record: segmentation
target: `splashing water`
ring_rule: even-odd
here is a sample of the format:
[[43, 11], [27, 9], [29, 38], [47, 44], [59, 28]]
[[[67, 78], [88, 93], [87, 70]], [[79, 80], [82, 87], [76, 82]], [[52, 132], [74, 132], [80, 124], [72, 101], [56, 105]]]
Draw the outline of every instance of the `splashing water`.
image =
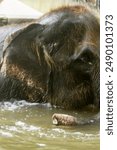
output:
[[83, 117], [88, 117], [91, 115], [86, 112], [82, 113], [71, 111], [66, 111], [61, 109], [53, 108], [52, 108], [50, 104], [27, 103], [25, 100], [17, 101], [16, 100], [12, 102], [0, 102], [0, 150], [26, 150], [24, 149], [33, 150], [43, 149], [52, 150], [68, 150], [80, 148], [78, 149], [82, 150], [86, 147], [91, 150], [95, 149], [96, 150], [100, 149], [99, 148], [99, 124], [91, 125], [80, 126], [76, 127], [72, 127], [56, 126], [52, 125], [52, 120], [51, 118], [54, 113], [64, 113], [69, 114], [74, 116], [75, 115], [80, 118]]

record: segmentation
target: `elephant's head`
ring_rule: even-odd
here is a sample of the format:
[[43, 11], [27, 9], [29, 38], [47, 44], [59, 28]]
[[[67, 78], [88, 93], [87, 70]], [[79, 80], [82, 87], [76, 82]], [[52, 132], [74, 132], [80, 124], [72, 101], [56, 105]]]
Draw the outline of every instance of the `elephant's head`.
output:
[[[94, 104], [99, 106], [99, 62], [100, 60], [99, 56], [100, 46], [100, 26], [98, 17], [94, 15], [92, 11], [88, 9], [83, 6], [75, 6], [71, 7], [66, 7], [58, 9], [46, 14], [38, 20], [38, 23], [32, 24], [27, 27], [18, 33], [12, 41], [5, 47], [2, 65], [1, 70], [7, 74], [10, 78], [18, 80], [22, 86], [24, 97], [25, 98], [31, 101], [36, 100], [49, 102], [54, 105], [60, 106], [65, 108], [76, 109], [83, 107], [89, 104]], [[20, 98], [21, 92], [19, 96]]]

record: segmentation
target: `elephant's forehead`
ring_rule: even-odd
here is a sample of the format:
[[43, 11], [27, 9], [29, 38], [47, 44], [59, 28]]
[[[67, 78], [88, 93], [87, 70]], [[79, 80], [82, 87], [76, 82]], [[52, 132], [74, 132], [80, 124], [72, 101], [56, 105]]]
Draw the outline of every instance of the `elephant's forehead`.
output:
[[74, 11], [70, 10], [70, 8], [64, 10], [63, 8], [62, 10], [60, 9], [61, 10], [51, 12], [46, 14], [40, 18], [39, 23], [43, 25], [50, 25], [63, 22], [65, 19], [74, 20], [79, 20], [77, 19], [81, 20], [83, 19], [78, 16], [86, 16], [84, 14], [86, 13], [82, 12], [84, 13], [75, 13]]
[[59, 15], [55, 14], [55, 13], [44, 17], [44, 18], [41, 19], [39, 23], [43, 25], [47, 24], [50, 25], [55, 23], [56, 22], [62, 17], [63, 13], [62, 12], [58, 14]]

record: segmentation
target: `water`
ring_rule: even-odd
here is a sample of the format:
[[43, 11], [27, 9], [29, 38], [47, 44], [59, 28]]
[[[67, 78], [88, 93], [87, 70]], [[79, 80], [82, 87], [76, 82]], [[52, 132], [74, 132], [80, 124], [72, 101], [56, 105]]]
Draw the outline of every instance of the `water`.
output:
[[85, 112], [83, 112], [67, 111], [55, 108], [52, 108], [50, 104], [41, 104], [33, 103], [35, 104], [28, 103], [25, 101], [16, 101], [12, 103], [8, 102], [1, 102], [0, 105], [0, 150], [27, 150], [25, 149], [32, 150], [41, 150], [39, 149], [46, 150], [77, 150], [75, 149], [82, 150], [99, 150], [99, 124], [91, 125], [87, 125], [74, 127], [56, 126], [52, 124], [52, 120], [51, 118], [54, 113], [64, 113], [76, 116], [80, 118], [87, 118], [91, 116], [91, 113]]

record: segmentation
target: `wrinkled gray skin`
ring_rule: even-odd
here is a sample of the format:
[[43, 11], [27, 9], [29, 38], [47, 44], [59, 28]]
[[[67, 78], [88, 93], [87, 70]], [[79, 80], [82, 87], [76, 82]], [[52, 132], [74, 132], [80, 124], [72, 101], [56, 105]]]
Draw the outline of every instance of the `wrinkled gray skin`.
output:
[[0, 57], [1, 61], [0, 68], [0, 100], [9, 100], [13, 98], [18, 99], [25, 99], [31, 102], [49, 102], [53, 105], [59, 106], [65, 109], [73, 109], [78, 110], [87, 107], [89, 104], [99, 109], [99, 105], [100, 101], [99, 92], [99, 69], [100, 63], [99, 65], [100, 57], [99, 59], [100, 43], [100, 27], [99, 20], [90, 9], [88, 9], [83, 6], [73, 6], [71, 7], [66, 7], [58, 9], [46, 14], [39, 19], [36, 23], [2, 26], [0, 29]]

